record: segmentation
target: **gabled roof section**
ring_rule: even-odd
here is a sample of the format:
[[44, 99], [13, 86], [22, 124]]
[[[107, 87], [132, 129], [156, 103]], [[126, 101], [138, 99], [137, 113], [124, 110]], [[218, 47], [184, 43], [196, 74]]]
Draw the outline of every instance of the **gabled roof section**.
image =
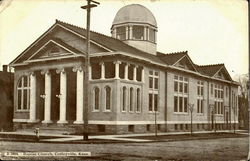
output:
[[190, 58], [187, 53], [187, 51], [184, 51], [180, 52], [172, 53], [168, 54], [164, 54], [159, 52], [157, 52], [157, 56], [166, 63], [166, 64], [171, 65], [178, 67], [179, 67], [181, 66], [177, 64], [183, 63], [187, 67], [182, 67], [180, 68], [185, 68], [189, 70], [191, 70], [197, 72], [196, 66], [195, 65]]
[[[60, 56], [58, 57], [65, 55], [72, 55], [77, 56], [82, 55], [80, 56], [84, 55], [84, 53], [69, 45], [61, 40], [62, 39], [56, 38], [52, 38], [36, 51], [32, 56], [28, 58], [28, 60], [44, 58], [42, 57], [47, 57]], [[57, 48], [61, 50], [59, 51], [63, 51], [63, 53], [61, 52], [57, 54], [50, 54], [49, 55], [50, 51], [47, 51], [47, 56], [45, 55], [45, 51], [48, 50], [50, 50], [50, 48]]]
[[[223, 73], [223, 77], [227, 80], [233, 81], [232, 80], [232, 79], [230, 75], [226, 69], [224, 65], [225, 64], [213, 64], [211, 65], [201, 65], [203, 66], [196, 65], [196, 67], [201, 74], [206, 75], [212, 77], [216, 77], [216, 73], [217, 75], [220, 71], [221, 72]], [[220, 79], [222, 79], [221, 77]]]
[[64, 54], [69, 54], [77, 56], [80, 54], [83, 55], [84, 53], [69, 45], [62, 41], [61, 39], [57, 38], [53, 38], [51, 39], [47, 42], [40, 48], [30, 57], [29, 56], [28, 60], [32, 59], [36, 59], [42, 56], [43, 57], [39, 52], [43, 50], [49, 50], [46, 48], [51, 47], [57, 47], [63, 49], [66, 53]]
[[157, 52], [157, 56], [163, 61], [167, 64], [169, 65], [173, 65], [182, 58], [186, 55], [187, 55], [187, 51], [181, 51], [183, 52], [178, 52], [166, 54], [159, 52]]

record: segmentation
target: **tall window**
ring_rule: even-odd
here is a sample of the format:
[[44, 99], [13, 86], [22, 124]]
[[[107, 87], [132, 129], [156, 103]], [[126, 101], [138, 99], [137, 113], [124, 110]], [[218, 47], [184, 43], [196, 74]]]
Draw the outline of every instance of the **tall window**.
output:
[[123, 27], [117, 27], [116, 30], [116, 36], [117, 34], [116, 38], [121, 40], [125, 40], [126, 38], [126, 27], [122, 26]]
[[204, 82], [202, 81], [198, 81], [197, 86], [197, 113], [204, 113], [204, 106], [203, 108], [204, 104]]
[[211, 89], [210, 90], [212, 96], [213, 94], [213, 84], [210, 85]]
[[143, 40], [144, 34], [144, 26], [142, 26], [134, 25], [133, 28], [133, 39], [142, 40]]
[[106, 86], [105, 89], [105, 109], [106, 111], [110, 111], [111, 109], [111, 88], [108, 86]]
[[223, 114], [224, 112], [223, 97], [224, 93], [223, 91], [223, 87], [224, 86], [220, 85], [215, 84], [214, 88], [215, 98], [215, 104], [214, 102], [215, 106], [214, 104], [215, 108], [214, 106], [215, 110], [215, 114]]
[[100, 107], [100, 89], [97, 87], [95, 87], [93, 93], [93, 97], [94, 101], [93, 99], [94, 103], [94, 111], [98, 111]]
[[127, 88], [124, 86], [122, 89], [122, 110], [123, 112], [126, 111], [126, 107], [127, 93], [126, 95], [127, 91]]
[[29, 110], [29, 104], [30, 100], [29, 96], [30, 90], [30, 81], [28, 76], [24, 76], [20, 78], [18, 82], [17, 89], [17, 110]]
[[136, 105], [136, 112], [140, 112], [141, 102], [141, 93], [139, 87], [137, 90], [136, 96], [137, 94], [136, 100], [137, 98]]
[[132, 87], [130, 89], [130, 100], [129, 107], [129, 111], [132, 112], [134, 107], [133, 108], [134, 102], [133, 97], [134, 99], [134, 91]]
[[159, 85], [159, 72], [157, 71], [150, 70], [149, 73], [149, 111], [153, 112], [154, 111], [158, 111], [158, 101]]
[[175, 75], [174, 78], [174, 112], [181, 113], [187, 113], [188, 99], [188, 78], [181, 76], [179, 76]]

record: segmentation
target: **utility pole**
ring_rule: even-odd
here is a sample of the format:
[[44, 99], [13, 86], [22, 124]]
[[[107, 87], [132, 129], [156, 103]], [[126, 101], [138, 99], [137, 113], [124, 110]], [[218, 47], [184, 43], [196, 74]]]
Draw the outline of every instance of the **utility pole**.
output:
[[[88, 117], [89, 99], [89, 75], [90, 57], [89, 58], [90, 50], [90, 14], [91, 8], [96, 7], [98, 3], [99, 4], [101, 3], [91, 0], [87, 0], [87, 5], [83, 6], [81, 6], [82, 9], [86, 9], [87, 11], [87, 22], [86, 27], [87, 31], [86, 38], [86, 48], [85, 65], [85, 80], [84, 82], [86, 94], [84, 96], [84, 109], [83, 113], [84, 119], [83, 139], [88, 141]], [[91, 2], [95, 3], [96, 4], [91, 4]]]

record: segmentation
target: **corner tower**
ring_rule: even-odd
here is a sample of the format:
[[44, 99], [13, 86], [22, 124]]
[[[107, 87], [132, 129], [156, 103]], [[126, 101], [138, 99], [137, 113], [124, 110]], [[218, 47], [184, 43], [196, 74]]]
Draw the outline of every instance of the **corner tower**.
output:
[[156, 55], [156, 40], [157, 24], [154, 16], [150, 10], [143, 6], [138, 4], [132, 4], [123, 7], [118, 11], [114, 19], [112, 24], [111, 31], [112, 37], [116, 38], [136, 48], [146, 52], [152, 54]]

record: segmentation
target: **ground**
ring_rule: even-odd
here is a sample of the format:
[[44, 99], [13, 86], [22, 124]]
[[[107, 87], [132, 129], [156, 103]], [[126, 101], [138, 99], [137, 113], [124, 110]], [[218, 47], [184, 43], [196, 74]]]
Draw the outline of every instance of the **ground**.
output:
[[[76, 144], [54, 143], [38, 143], [16, 142], [10, 142], [4, 141], [0, 142], [0, 151], [3, 152], [7, 151], [16, 152], [49, 152], [53, 151], [60, 152], [78, 151], [85, 152], [91, 152], [92, 157], [86, 158], [88, 157], [72, 157], [64, 158], [66, 157], [50, 158], [18, 158], [21, 159], [55, 159], [62, 160], [60, 159], [75, 160], [79, 159], [96, 160], [184, 160], [247, 160], [249, 141], [248, 137], [241, 137], [239, 138], [229, 138], [194, 140], [179, 141], [165, 142], [131, 143], [93, 144]], [[2, 159], [14, 159], [10, 158], [2, 157]]]

